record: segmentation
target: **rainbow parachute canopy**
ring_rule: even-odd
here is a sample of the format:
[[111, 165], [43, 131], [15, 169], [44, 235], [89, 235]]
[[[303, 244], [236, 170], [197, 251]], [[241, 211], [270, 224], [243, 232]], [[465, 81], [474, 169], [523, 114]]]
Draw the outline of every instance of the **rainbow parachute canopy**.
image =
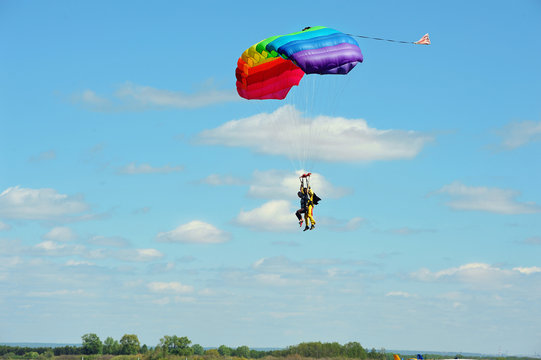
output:
[[304, 74], [346, 74], [364, 59], [357, 42], [351, 36], [329, 28], [319, 26], [308, 28], [302, 31], [286, 35], [274, 36], [261, 41], [247, 49], [238, 60], [236, 69], [237, 87], [238, 94], [242, 97], [248, 99], [284, 99], [292, 87], [298, 85]]

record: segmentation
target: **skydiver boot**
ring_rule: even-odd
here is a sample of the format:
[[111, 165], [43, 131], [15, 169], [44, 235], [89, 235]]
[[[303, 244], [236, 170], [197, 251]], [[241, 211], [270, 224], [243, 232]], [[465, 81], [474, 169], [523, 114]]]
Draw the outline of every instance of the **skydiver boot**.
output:
[[310, 229], [308, 225], [307, 224], [303, 231], [306, 231]]
[[312, 224], [310, 228], [310, 230], [313, 230], [315, 228], [315, 224]]
[[301, 228], [303, 224], [303, 222], [302, 218], [300, 221], [299, 219], [299, 224]]

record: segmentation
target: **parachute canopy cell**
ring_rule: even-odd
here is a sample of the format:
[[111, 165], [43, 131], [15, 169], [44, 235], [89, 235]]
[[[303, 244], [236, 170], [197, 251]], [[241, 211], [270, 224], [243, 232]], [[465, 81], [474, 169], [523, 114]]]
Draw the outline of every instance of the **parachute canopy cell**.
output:
[[302, 31], [286, 35], [273, 36], [253, 45], [244, 52], [237, 62], [236, 75], [237, 80], [236, 84], [239, 95], [247, 99], [284, 99], [292, 87], [298, 85], [304, 74], [346, 74], [358, 64], [363, 61], [363, 56], [356, 40], [350, 36], [330, 28], [319, 26], [308, 28]]

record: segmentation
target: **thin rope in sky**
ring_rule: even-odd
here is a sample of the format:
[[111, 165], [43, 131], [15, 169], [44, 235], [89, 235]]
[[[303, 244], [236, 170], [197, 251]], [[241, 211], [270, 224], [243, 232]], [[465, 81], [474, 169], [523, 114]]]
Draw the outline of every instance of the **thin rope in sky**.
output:
[[376, 37], [362, 36], [364, 35], [347, 34], [347, 35], [360, 38], [377, 40], [390, 42], [408, 44], [425, 45], [429, 45], [431, 44], [428, 33], [427, 33], [419, 40], [415, 42], [398, 40], [388, 39]]

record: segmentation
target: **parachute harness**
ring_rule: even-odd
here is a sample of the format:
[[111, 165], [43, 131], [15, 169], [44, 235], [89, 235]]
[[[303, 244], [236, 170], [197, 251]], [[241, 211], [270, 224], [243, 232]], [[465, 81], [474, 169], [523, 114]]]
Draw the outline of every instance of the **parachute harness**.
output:
[[303, 188], [310, 189], [310, 179], [311, 173], [307, 173], [305, 174], [304, 174], [299, 177], [302, 189]]

